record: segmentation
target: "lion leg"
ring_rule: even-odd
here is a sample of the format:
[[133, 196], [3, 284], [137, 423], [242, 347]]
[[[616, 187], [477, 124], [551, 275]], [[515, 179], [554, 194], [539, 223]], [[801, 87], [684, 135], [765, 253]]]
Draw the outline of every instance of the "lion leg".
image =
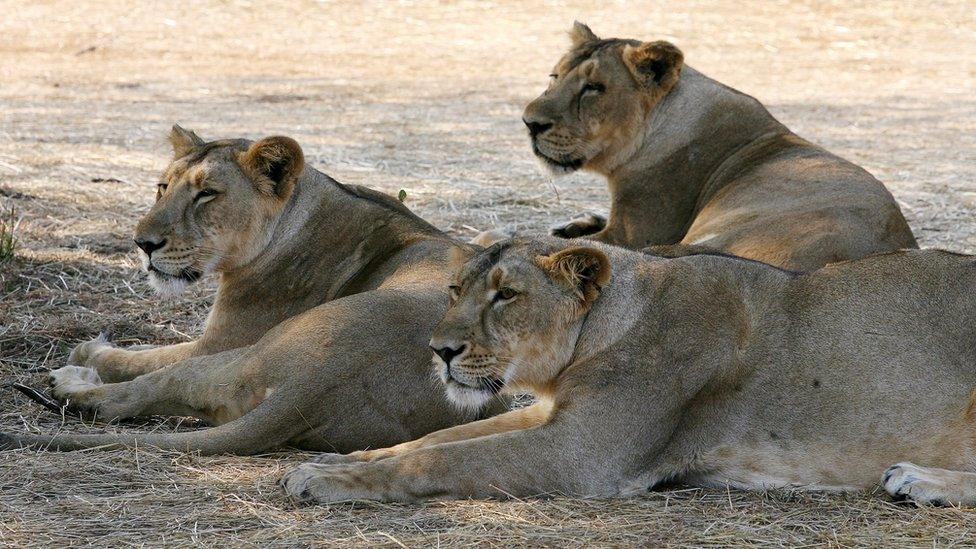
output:
[[412, 451], [444, 443], [461, 441], [533, 427], [544, 424], [549, 418], [552, 411], [551, 402], [538, 402], [530, 406], [511, 411], [489, 418], [459, 425], [431, 433], [418, 439], [386, 448], [358, 451], [347, 454], [326, 453], [315, 457], [311, 462], [323, 464], [349, 463], [380, 460], [405, 454]]
[[523, 497], [551, 493], [592, 496], [608, 496], [616, 493], [621, 479], [620, 468], [607, 455], [606, 448], [584, 447], [579, 436], [579, 424], [555, 424], [551, 422], [541, 426], [447, 444], [441, 444], [418, 449], [398, 456], [376, 461], [334, 465], [305, 463], [287, 472], [279, 483], [286, 494], [299, 500], [323, 503], [364, 499], [405, 502], [432, 499]]
[[567, 239], [593, 235], [605, 229], [607, 224], [607, 218], [597, 214], [587, 212], [581, 216], [564, 223], [555, 226], [550, 229], [550, 234], [554, 236]]
[[68, 366], [51, 372], [52, 394], [71, 408], [107, 421], [147, 415], [185, 415], [200, 418], [212, 424], [225, 423], [243, 415], [263, 399], [263, 393], [259, 398], [247, 390], [248, 382], [241, 379], [241, 372], [246, 366], [241, 359], [245, 351], [238, 349], [207, 356], [191, 358], [142, 375], [130, 381], [104, 383], [98, 371], [80, 366]]
[[187, 452], [198, 452], [203, 455], [226, 454], [248, 455], [257, 453], [279, 446], [308, 429], [304, 418], [313, 412], [302, 399], [302, 386], [284, 386], [262, 402], [253, 410], [234, 420], [216, 427], [185, 432], [117, 433], [85, 434], [63, 433], [52, 435], [21, 434], [17, 435], [0, 432], [0, 450], [24, 448], [43, 450], [68, 451], [95, 448], [113, 448], [139, 446], [151, 446], [163, 449]]
[[922, 505], [951, 505], [969, 507], [976, 507], [976, 473], [933, 468], [920, 467], [911, 463], [904, 462], [892, 466], [883, 474], [881, 485], [892, 497], [910, 500]]
[[95, 369], [102, 380], [109, 383], [127, 381], [166, 366], [196, 355], [199, 347], [196, 341], [157, 347], [140, 345], [127, 349], [118, 348], [111, 344], [103, 335], [96, 339], [80, 344], [72, 350], [67, 361], [69, 365]]

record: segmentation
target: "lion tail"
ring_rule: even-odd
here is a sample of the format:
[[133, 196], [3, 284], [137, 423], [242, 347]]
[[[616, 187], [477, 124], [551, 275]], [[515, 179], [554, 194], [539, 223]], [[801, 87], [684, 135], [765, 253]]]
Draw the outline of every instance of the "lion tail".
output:
[[151, 446], [166, 450], [200, 453], [204, 455], [223, 454], [248, 455], [262, 452], [282, 445], [289, 440], [311, 428], [301, 410], [299, 398], [302, 393], [299, 389], [290, 391], [283, 387], [252, 410], [234, 421], [215, 427], [179, 433], [87, 434], [66, 434], [44, 435], [0, 433], [0, 450], [5, 450], [22, 448], [43, 450], [68, 451], [97, 448], [104, 449], [139, 446]]

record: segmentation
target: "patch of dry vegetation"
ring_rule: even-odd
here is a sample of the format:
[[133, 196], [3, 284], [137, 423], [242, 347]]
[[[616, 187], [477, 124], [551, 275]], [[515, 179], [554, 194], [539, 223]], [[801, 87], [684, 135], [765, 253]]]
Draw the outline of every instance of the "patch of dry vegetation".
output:
[[[129, 234], [154, 197], [153, 184], [166, 159], [165, 130], [176, 121], [208, 138], [288, 134], [302, 142], [309, 162], [345, 182], [365, 184], [396, 195], [403, 188], [407, 205], [441, 227], [465, 237], [492, 226], [515, 224], [537, 231], [584, 210], [606, 211], [604, 184], [584, 173], [552, 182], [537, 169], [518, 117], [524, 104], [538, 92], [565, 43], [564, 31], [575, 17], [588, 22], [599, 33], [672, 39], [684, 49], [689, 64], [763, 100], [777, 116], [801, 134], [863, 165], [890, 186], [923, 245], [976, 252], [976, 12], [970, 2], [709, 2], [601, 4], [599, 10], [576, 2], [287, 2], [223, 1], [179, 5], [122, 2], [20, 3], [0, 3], [0, 213], [16, 211], [16, 254], [0, 264], [0, 382], [42, 386], [48, 369], [62, 365], [71, 346], [111, 329], [118, 344], [178, 342], [199, 332], [214, 286], [202, 283], [176, 302], [155, 299], [138, 269]], [[299, 508], [282, 499], [274, 483], [284, 468], [308, 456], [293, 451], [258, 457], [206, 457], [144, 449], [56, 454], [21, 451], [0, 453], [0, 545], [179, 545], [192, 541], [206, 546], [351, 545], [422, 546], [430, 545], [565, 546], [593, 545], [788, 546], [974, 546], [976, 517], [973, 511], [903, 507], [876, 495], [752, 494], [721, 490], [675, 490], [615, 501], [545, 500], [431, 503], [415, 506], [360, 504]], [[197, 429], [196, 423], [164, 418], [121, 427], [85, 426], [77, 418], [52, 415], [11, 390], [0, 394], [0, 430]]]

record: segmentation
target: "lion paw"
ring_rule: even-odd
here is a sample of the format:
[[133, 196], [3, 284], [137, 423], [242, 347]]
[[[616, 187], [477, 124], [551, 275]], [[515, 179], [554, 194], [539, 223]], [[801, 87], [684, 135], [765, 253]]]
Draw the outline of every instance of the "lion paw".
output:
[[326, 503], [345, 500], [341, 496], [341, 492], [335, 484], [334, 480], [329, 473], [333, 468], [332, 466], [313, 463], [303, 463], [288, 471], [279, 482], [279, 486], [287, 496], [296, 501], [304, 503]]
[[49, 380], [52, 387], [52, 395], [60, 401], [71, 400], [76, 400], [79, 395], [103, 384], [97, 372], [91, 368], [76, 366], [65, 366], [49, 373]]
[[80, 366], [66, 366], [50, 372], [48, 379], [51, 384], [51, 394], [60, 402], [69, 404], [71, 408], [78, 410], [88, 410], [95, 411], [96, 406], [93, 400], [93, 391], [102, 385], [102, 380], [96, 371], [90, 368], [84, 368]]
[[80, 366], [85, 366], [91, 368], [96, 367], [96, 364], [92, 364], [93, 360], [98, 352], [103, 349], [115, 347], [109, 341], [107, 334], [103, 333], [97, 338], [80, 344], [73, 349], [69, 355], [67, 362], [69, 365]]
[[892, 466], [885, 472], [882, 478], [882, 487], [893, 497], [897, 499], [906, 499], [924, 505], [944, 506], [948, 503], [947, 495], [948, 489], [944, 479], [939, 475], [938, 470], [923, 468], [907, 462], [903, 462]]
[[607, 219], [603, 216], [596, 214], [587, 212], [581, 216], [562, 224], [551, 227], [550, 234], [557, 237], [571, 239], [594, 234], [604, 229], [607, 223]]
[[304, 503], [332, 503], [365, 499], [376, 499], [376, 495], [371, 493], [363, 484], [362, 463], [343, 465], [326, 465], [315, 463], [302, 463], [286, 473], [278, 483], [286, 495], [296, 501]]

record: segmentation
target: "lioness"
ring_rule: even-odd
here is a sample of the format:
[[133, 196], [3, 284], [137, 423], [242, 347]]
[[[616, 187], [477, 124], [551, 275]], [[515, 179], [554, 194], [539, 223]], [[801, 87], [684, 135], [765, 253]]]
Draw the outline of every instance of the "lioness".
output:
[[669, 42], [598, 38], [587, 26], [577, 22], [571, 31], [572, 47], [554, 67], [549, 88], [525, 108], [523, 119], [529, 131], [534, 152], [555, 174], [584, 169], [606, 176], [611, 196], [609, 221], [593, 215], [554, 229], [555, 236], [572, 237], [588, 235], [594, 240], [633, 248], [680, 243], [700, 245], [790, 269], [813, 270], [827, 263], [918, 246], [896, 202], [882, 184], [863, 169], [799, 137], [775, 119], [756, 99], [720, 84], [683, 64], [683, 53]]
[[452, 305], [432, 336], [436, 367], [455, 403], [473, 407], [489, 402], [498, 391], [531, 390], [541, 400], [534, 406], [442, 431], [387, 450], [323, 456], [320, 463], [303, 464], [283, 477], [284, 489], [296, 497], [324, 502], [352, 499], [398, 500], [529, 495], [554, 492], [586, 496], [637, 495], [664, 481], [755, 489], [855, 490], [872, 487], [880, 477], [887, 492], [925, 503], [976, 504], [976, 257], [937, 251], [894, 252], [828, 266], [806, 275], [719, 253], [667, 259], [603, 245], [547, 240], [507, 240], [477, 255], [462, 268], [452, 285]]
[[206, 142], [176, 126], [171, 135], [176, 157], [163, 174], [154, 206], [135, 231], [150, 277], [158, 288], [172, 292], [214, 270], [220, 274], [219, 290], [202, 338], [194, 342], [145, 350], [116, 349], [103, 341], [87, 342], [71, 354], [69, 366], [52, 372], [53, 393], [72, 407], [108, 419], [150, 414], [196, 416], [219, 428], [175, 434], [19, 436], [0, 436], [0, 446], [36, 446], [66, 450], [121, 443], [214, 453], [255, 453], [287, 443], [307, 449], [351, 450], [389, 445], [502, 410], [500, 401], [482, 411], [460, 410], [448, 402], [429, 370], [428, 336], [447, 305], [447, 282], [455, 267], [452, 257], [471, 253], [392, 198], [365, 188], [343, 185], [304, 163], [301, 147], [289, 137], [270, 137], [254, 143], [241, 139]]

